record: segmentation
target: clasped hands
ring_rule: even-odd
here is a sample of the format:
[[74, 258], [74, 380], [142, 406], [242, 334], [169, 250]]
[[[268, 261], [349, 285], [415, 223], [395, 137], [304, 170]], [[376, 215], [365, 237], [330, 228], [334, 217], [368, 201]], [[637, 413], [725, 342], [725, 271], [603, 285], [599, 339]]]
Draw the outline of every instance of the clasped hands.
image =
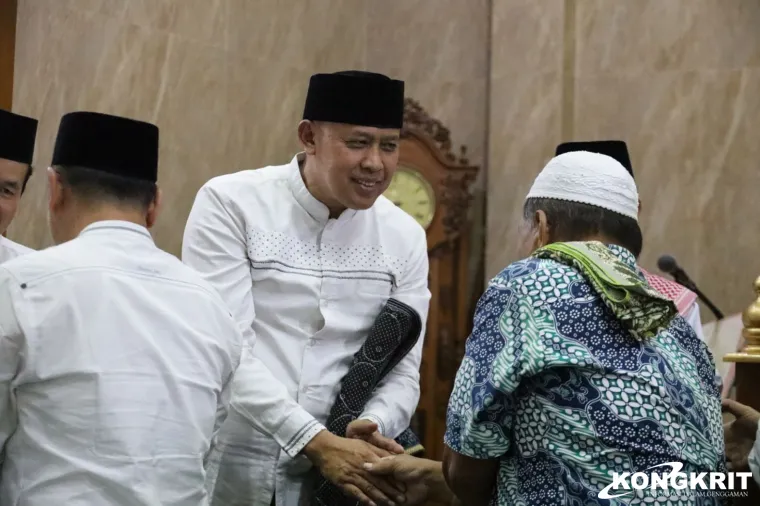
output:
[[377, 424], [365, 419], [354, 420], [348, 427], [345, 438], [336, 436], [326, 431], [320, 433], [304, 448], [304, 453], [320, 471], [325, 478], [339, 487], [345, 493], [367, 506], [384, 506], [411, 505], [418, 503], [408, 501], [406, 485], [395, 478], [392, 473], [383, 474], [374, 469], [382, 460], [404, 452], [403, 447], [391, 439], [379, 433]]

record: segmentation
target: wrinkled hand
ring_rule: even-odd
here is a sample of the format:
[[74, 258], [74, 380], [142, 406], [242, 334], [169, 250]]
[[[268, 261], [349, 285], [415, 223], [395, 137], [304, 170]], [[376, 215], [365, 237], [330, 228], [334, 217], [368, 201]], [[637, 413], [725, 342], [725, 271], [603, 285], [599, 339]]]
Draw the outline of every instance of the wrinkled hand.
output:
[[361, 439], [371, 444], [392, 454], [404, 454], [404, 448], [392, 439], [385, 437], [378, 432], [378, 425], [371, 421], [364, 419], [358, 419], [349, 424], [346, 431], [346, 438]]
[[404, 503], [403, 489], [390, 483], [389, 480], [371, 475], [363, 466], [368, 462], [376, 462], [389, 453], [362, 440], [343, 438], [325, 431], [321, 431], [305, 448], [304, 453], [320, 471], [325, 478], [342, 489], [347, 494], [368, 506], [394, 506]]
[[725, 449], [728, 469], [732, 471], [749, 471], [748, 458], [754, 444], [760, 420], [760, 413], [750, 407], [729, 399], [723, 399], [722, 410], [733, 415], [735, 420], [724, 425]]
[[440, 463], [407, 455], [386, 457], [376, 462], [365, 464], [365, 468], [370, 471], [373, 475], [387, 477], [404, 485], [406, 489], [405, 495], [406, 499], [405, 506], [412, 506], [419, 505], [441, 494], [441, 488], [446, 489], [442, 479], [442, 472]]

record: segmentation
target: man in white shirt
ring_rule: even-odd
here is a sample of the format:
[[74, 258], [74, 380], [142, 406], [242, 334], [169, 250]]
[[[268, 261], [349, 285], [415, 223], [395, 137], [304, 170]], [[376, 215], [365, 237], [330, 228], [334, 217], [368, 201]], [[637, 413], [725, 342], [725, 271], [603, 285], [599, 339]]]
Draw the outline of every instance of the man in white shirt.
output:
[[[325, 424], [352, 359], [390, 297], [413, 308], [425, 324], [429, 301], [426, 232], [409, 216], [382, 196], [397, 167], [400, 130], [403, 118], [403, 83], [378, 74], [351, 71], [312, 76], [298, 136], [303, 149], [289, 164], [239, 172], [212, 179], [199, 191], [185, 230], [182, 258], [218, 290], [230, 307], [255, 356], [263, 361], [295, 400], [321, 424]], [[295, 451], [316, 435], [316, 429], [306, 422], [297, 440], [288, 448], [264, 434], [251, 430], [232, 413], [220, 433], [220, 452], [214, 459], [220, 472], [214, 490], [214, 505], [295, 506], [310, 499], [313, 474]], [[401, 451], [392, 441], [407, 428], [419, 398], [419, 371], [425, 326], [416, 344], [375, 389], [359, 417], [349, 425], [345, 436], [360, 437], [393, 452]], [[372, 479], [361, 466], [351, 472]]]
[[21, 197], [25, 189], [32, 172], [32, 161], [34, 152], [36, 133], [38, 124], [37, 120], [0, 109], [0, 263], [32, 251], [34, 251], [5, 237], [8, 228], [16, 214]]
[[50, 225], [56, 246], [16, 258], [0, 265], [0, 446], [5, 454], [0, 481], [0, 504], [49, 505], [207, 505], [203, 464], [227, 402], [228, 384], [240, 359], [243, 341], [221, 298], [189, 268], [155, 246], [148, 231], [156, 219], [159, 200], [156, 184], [159, 129], [152, 125], [128, 119], [92, 113], [70, 113], [62, 119], [48, 176]]
[[[639, 267], [650, 285], [660, 293], [674, 302], [679, 312], [694, 330], [701, 341], [705, 341], [697, 298], [696, 294], [680, 284], [649, 272]], [[626, 143], [621, 140], [602, 140], [600, 141], [579, 141], [562, 143], [555, 149], [555, 156], [574, 151], [586, 151], [610, 156], [622, 164], [633, 178], [633, 169]], [[643, 248], [643, 238], [641, 236], [634, 238], [621, 238], [627, 244], [619, 244], [630, 250], [638, 260], [638, 258]], [[639, 212], [642, 204], [639, 200]]]

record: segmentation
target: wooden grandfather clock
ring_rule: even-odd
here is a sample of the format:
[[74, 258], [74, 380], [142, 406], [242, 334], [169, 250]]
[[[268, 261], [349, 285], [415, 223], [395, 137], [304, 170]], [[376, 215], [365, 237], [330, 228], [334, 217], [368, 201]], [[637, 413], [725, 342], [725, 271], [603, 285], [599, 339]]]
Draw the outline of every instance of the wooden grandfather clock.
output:
[[426, 229], [430, 267], [429, 280], [431, 299], [421, 367], [421, 398], [411, 427], [422, 440], [427, 458], [438, 459], [442, 457], [446, 410], [455, 375], [464, 352], [464, 344], [472, 326], [469, 274], [470, 226], [468, 215], [471, 198], [469, 188], [480, 169], [468, 164], [464, 146], [459, 157], [452, 154], [449, 130], [438, 121], [430, 117], [415, 100], [405, 99], [404, 124], [401, 134], [399, 166], [389, 187], [384, 195], [412, 216]]

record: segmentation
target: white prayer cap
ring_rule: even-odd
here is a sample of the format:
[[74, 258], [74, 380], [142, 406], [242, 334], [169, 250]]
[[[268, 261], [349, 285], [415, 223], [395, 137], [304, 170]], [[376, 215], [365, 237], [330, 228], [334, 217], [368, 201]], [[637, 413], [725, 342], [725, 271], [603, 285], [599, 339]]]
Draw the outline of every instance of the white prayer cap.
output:
[[637, 220], [638, 216], [638, 192], [634, 180], [625, 167], [613, 158], [605, 155], [583, 151], [574, 151], [565, 153], [552, 158], [536, 178], [526, 198], [548, 198], [583, 203], [603, 208]]

